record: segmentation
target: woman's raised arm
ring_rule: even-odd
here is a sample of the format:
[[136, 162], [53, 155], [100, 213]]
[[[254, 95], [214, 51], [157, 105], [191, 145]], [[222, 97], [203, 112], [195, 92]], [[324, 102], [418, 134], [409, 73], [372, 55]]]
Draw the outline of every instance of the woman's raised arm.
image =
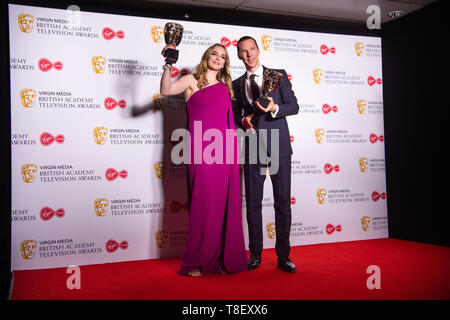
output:
[[[161, 78], [160, 87], [160, 94], [164, 96], [177, 95], [182, 93], [186, 91], [192, 81], [192, 75], [186, 75], [175, 81], [171, 83], [171, 65], [166, 64]], [[175, 49], [175, 45], [166, 45], [163, 49], [161, 53], [164, 56], [165, 51], [169, 48]]]

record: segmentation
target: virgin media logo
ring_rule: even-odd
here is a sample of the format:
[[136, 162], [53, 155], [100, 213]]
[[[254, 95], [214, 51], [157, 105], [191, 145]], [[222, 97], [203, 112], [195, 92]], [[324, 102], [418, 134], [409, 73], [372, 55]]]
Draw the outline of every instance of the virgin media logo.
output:
[[180, 73], [180, 72], [174, 65], [171, 70], [171, 78], [173, 78], [177, 77]]
[[377, 135], [373, 133], [371, 134], [370, 135], [370, 142], [374, 144], [375, 143], [378, 141], [383, 142], [384, 140], [384, 136], [382, 135], [377, 136]]
[[372, 76], [369, 76], [368, 79], [368, 83], [371, 87], [372, 86], [376, 84], [382, 85], [380, 84], [382, 84], [382, 80], [381, 78], [377, 78], [377, 79]]
[[382, 192], [381, 194], [376, 191], [373, 191], [371, 196], [373, 201], [376, 202], [381, 199], [385, 200], [387, 196], [385, 192]]
[[47, 132], [45, 132], [41, 134], [40, 139], [41, 144], [45, 146], [51, 145], [52, 143], [56, 141], [56, 143], [60, 144], [64, 143], [65, 139], [63, 135], [61, 134], [54, 136], [51, 134]]
[[112, 28], [106, 27], [105, 27], [102, 32], [103, 37], [107, 40], [110, 40], [114, 38], [115, 37], [120, 38], [118, 39], [123, 39], [125, 35], [124, 36], [124, 32], [120, 30], [116, 32], [111, 29]]
[[40, 216], [42, 220], [46, 221], [50, 219], [54, 216], [56, 216], [59, 218], [60, 218], [64, 217], [65, 213], [65, 210], [61, 208], [57, 209], [56, 211], [49, 207], [43, 207], [40, 212]]
[[180, 70], [180, 74], [183, 76], [187, 74], [188, 74], [189, 70], [188, 72], [188, 69], [184, 68]]
[[49, 60], [45, 58], [41, 58], [38, 62], [38, 66], [41, 71], [46, 72], [52, 69], [53, 68], [57, 70], [62, 70], [63, 66], [62, 62], [58, 61], [53, 63]]
[[128, 174], [129, 173], [125, 170], [122, 170], [119, 172], [116, 170], [112, 168], [108, 168], [105, 173], [105, 177], [108, 181], [112, 181], [119, 177], [123, 178], [123, 179], [127, 178]]
[[292, 205], [296, 204], [296, 198], [295, 197], [291, 197], [291, 199], [290, 200]]
[[341, 166], [337, 165], [334, 166], [328, 163], [326, 165], [325, 163], [324, 170], [326, 174], [329, 174], [334, 171], [338, 172], [340, 171], [340, 167]]
[[326, 227], [326, 231], [328, 235], [331, 235], [335, 231], [340, 232], [342, 231], [342, 227], [341, 225], [337, 225], [336, 227], [331, 224], [328, 224]]
[[114, 252], [119, 248], [125, 250], [128, 248], [128, 242], [126, 241], [118, 242], [112, 239], [107, 241], [105, 247], [107, 252], [111, 253]]
[[330, 53], [334, 54], [336, 51], [337, 50], [333, 47], [329, 48], [325, 45], [323, 43], [320, 48], [320, 52], [324, 55], [330, 52]]
[[323, 104], [322, 109], [322, 110], [324, 114], [329, 114], [327, 113], [333, 112], [337, 113], [338, 109], [338, 107], [336, 106], [332, 106], [331, 108], [331, 106], [327, 104]]
[[229, 47], [230, 45], [237, 46], [237, 41], [236, 39], [231, 41], [231, 40], [226, 37], [222, 37], [220, 41], [221, 44], [226, 47]]
[[122, 100], [117, 101], [114, 99], [110, 97], [107, 97], [104, 101], [104, 105], [107, 110], [111, 110], [117, 107], [124, 108], [126, 107], [126, 101], [122, 99]]

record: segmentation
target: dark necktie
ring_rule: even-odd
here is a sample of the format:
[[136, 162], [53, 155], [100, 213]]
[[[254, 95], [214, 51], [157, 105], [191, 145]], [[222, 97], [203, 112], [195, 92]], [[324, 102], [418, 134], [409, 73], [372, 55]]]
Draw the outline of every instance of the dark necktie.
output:
[[255, 80], [256, 75], [254, 74], [253, 73], [250, 77], [250, 81], [251, 85], [250, 84], [251, 89], [253, 104], [255, 104], [255, 101], [259, 98], [260, 94], [260, 92], [257, 84]]

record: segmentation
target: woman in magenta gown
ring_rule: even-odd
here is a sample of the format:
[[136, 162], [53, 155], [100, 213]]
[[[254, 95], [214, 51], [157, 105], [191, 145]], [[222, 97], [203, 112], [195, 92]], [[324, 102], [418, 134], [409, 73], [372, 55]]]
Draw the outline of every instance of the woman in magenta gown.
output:
[[[179, 275], [199, 276], [203, 273], [233, 273], [248, 270], [242, 224], [241, 198], [237, 143], [235, 135], [228, 135], [232, 138], [227, 140], [227, 133], [235, 131], [231, 100], [233, 96], [227, 49], [218, 43], [206, 50], [194, 74], [187, 75], [174, 82], [170, 81], [170, 65], [165, 64], [161, 82], [161, 95], [176, 95], [184, 92], [187, 106], [187, 128], [191, 137], [191, 162], [187, 164], [191, 194], [189, 214], [189, 226], [186, 247], [180, 261]], [[194, 126], [198, 129], [200, 125], [202, 135], [208, 130], [215, 136], [208, 141], [203, 137], [195, 137]], [[162, 52], [169, 48], [176, 48], [172, 45], [167, 45]], [[194, 156], [196, 152], [202, 156], [200, 160]], [[195, 143], [196, 139], [203, 142]], [[212, 149], [212, 143], [217, 147]], [[227, 149], [229, 154], [227, 159]]]

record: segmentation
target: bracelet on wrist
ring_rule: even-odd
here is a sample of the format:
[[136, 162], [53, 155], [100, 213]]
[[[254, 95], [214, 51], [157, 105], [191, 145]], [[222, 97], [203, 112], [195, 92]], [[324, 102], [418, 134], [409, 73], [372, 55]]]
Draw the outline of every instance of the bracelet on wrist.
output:
[[162, 66], [164, 71], [171, 71], [172, 67], [172, 65], [170, 64], [166, 64]]

